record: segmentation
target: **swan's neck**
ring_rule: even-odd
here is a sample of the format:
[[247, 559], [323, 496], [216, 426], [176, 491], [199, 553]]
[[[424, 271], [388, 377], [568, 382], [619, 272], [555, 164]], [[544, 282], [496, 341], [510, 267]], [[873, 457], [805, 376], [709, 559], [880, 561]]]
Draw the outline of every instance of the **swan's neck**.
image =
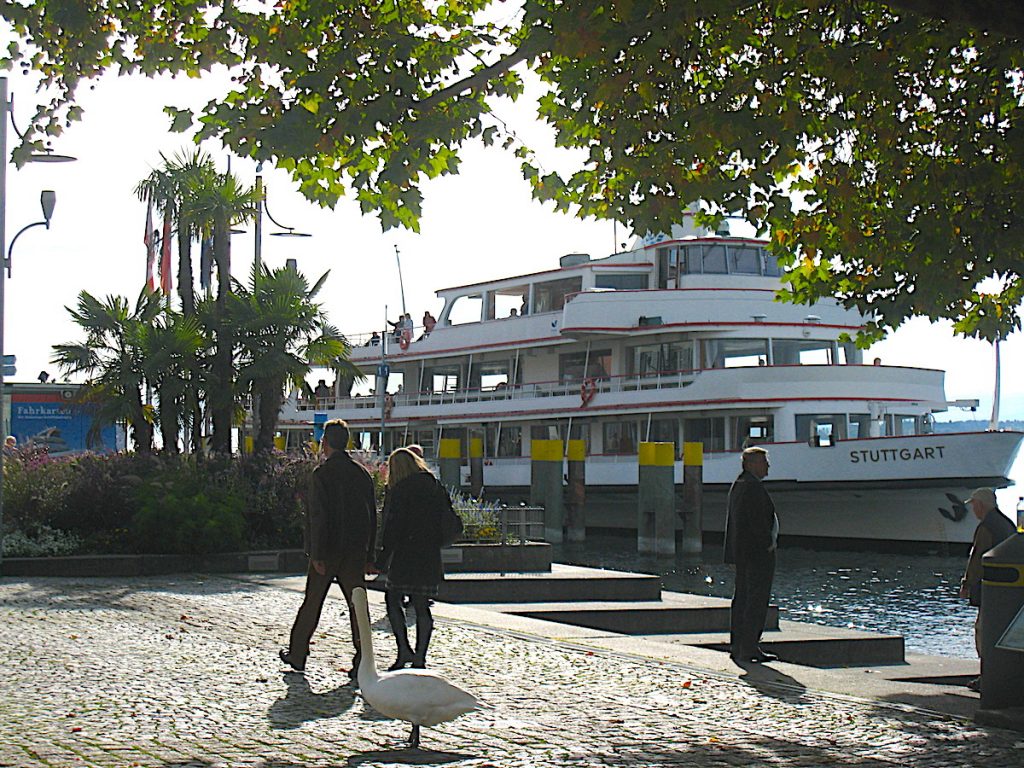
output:
[[368, 604], [365, 597], [355, 607], [357, 624], [359, 632], [359, 641], [361, 658], [358, 670], [358, 677], [361, 685], [374, 681], [378, 678], [376, 668], [372, 640], [372, 635], [369, 618]]

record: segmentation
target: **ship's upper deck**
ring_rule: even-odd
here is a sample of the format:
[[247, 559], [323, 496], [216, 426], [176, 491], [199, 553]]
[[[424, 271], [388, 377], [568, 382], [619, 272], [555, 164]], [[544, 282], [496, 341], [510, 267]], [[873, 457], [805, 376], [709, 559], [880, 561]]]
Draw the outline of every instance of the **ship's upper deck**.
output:
[[[549, 346], [592, 335], [623, 334], [644, 336], [656, 333], [717, 331], [762, 335], [804, 337], [808, 336], [837, 338], [844, 333], [854, 333], [863, 325], [863, 316], [828, 299], [809, 307], [776, 302], [780, 271], [764, 240], [710, 232], [687, 223], [668, 234], [638, 238], [631, 249], [596, 260], [584, 253], [564, 255], [556, 269], [437, 290], [444, 304], [432, 334], [416, 328], [405, 347], [384, 338], [389, 358], [420, 359], [512, 346]], [[366, 337], [350, 337], [354, 346], [350, 359], [359, 366], [380, 359], [380, 337]]]

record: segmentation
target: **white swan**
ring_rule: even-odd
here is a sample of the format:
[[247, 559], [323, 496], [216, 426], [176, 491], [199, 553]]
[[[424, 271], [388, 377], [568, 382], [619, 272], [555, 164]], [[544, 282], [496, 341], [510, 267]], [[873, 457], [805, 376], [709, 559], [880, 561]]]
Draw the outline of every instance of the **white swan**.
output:
[[375, 663], [368, 605], [365, 588], [354, 588], [352, 595], [359, 630], [361, 658], [358, 670], [358, 683], [362, 697], [376, 710], [385, 716], [412, 723], [409, 745], [417, 748], [419, 744], [420, 726], [431, 726], [450, 721], [477, 708], [480, 704], [473, 695], [455, 686], [434, 672], [422, 669], [406, 669], [378, 674]]

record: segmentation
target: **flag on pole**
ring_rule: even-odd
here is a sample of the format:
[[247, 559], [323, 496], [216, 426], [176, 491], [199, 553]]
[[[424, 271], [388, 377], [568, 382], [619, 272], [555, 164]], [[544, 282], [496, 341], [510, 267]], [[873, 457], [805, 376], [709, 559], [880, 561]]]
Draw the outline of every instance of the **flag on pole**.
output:
[[146, 263], [145, 286], [150, 292], [155, 291], [156, 285], [154, 276], [155, 258], [155, 241], [156, 233], [153, 228], [152, 201], [150, 198], [147, 202], [147, 212], [144, 239], [143, 241], [146, 247]]
[[172, 289], [171, 260], [171, 216], [170, 205], [164, 210], [164, 216], [161, 249], [160, 274], [160, 286], [161, 290], [165, 295], [169, 296]]

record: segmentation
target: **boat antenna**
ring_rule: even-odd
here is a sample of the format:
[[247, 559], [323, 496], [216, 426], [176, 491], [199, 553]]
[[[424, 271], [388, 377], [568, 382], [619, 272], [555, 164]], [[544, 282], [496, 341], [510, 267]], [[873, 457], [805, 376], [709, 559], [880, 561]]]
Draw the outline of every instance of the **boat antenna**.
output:
[[994, 343], [995, 357], [995, 374], [993, 404], [989, 426], [989, 430], [994, 431], [999, 429], [1000, 387], [1001, 370], [1000, 357], [1000, 340], [997, 336]]
[[402, 276], [400, 257], [400, 252], [398, 246], [394, 246], [398, 271], [402, 304], [402, 314], [405, 315], [407, 311], [404, 293], [404, 284]]

